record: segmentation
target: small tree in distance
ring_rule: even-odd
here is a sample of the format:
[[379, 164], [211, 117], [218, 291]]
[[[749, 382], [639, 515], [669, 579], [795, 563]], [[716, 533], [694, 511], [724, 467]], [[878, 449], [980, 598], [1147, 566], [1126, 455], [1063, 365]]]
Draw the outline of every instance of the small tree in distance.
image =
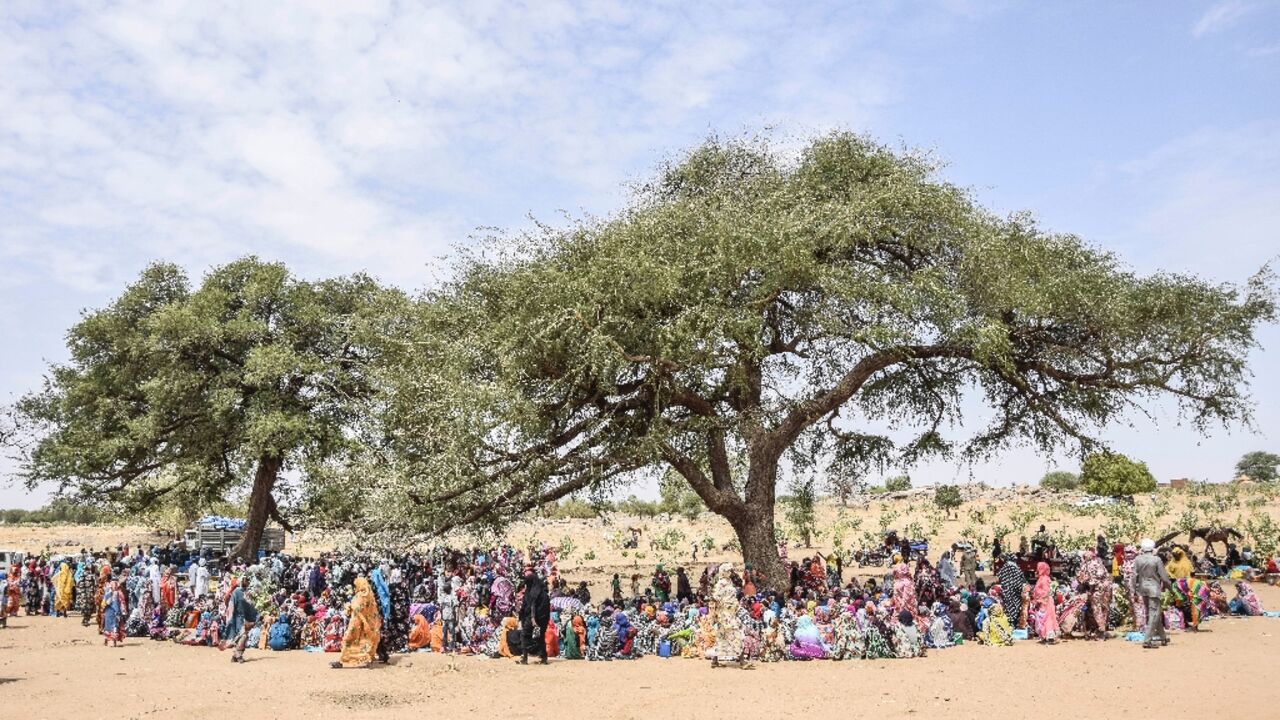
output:
[[953, 485], [941, 485], [935, 490], [934, 501], [936, 505], [945, 511], [948, 517], [952, 517], [952, 512], [962, 504], [962, 500], [958, 486]]
[[784, 499], [786, 510], [785, 516], [788, 523], [796, 533], [802, 538], [805, 548], [811, 547], [813, 537], [816, 533], [816, 495], [814, 479], [810, 476], [803, 479], [797, 479], [791, 485], [791, 494]]
[[885, 484], [886, 491], [891, 492], [897, 492], [906, 491], [911, 489], [911, 481], [908, 475], [900, 475], [886, 479]]
[[1280, 474], [1277, 469], [1280, 464], [1280, 455], [1263, 451], [1254, 451], [1245, 454], [1236, 465], [1235, 470], [1237, 475], [1244, 475], [1254, 480], [1268, 482], [1275, 481]]
[[1139, 493], [1155, 491], [1156, 481], [1145, 463], [1134, 461], [1122, 454], [1107, 452], [1096, 452], [1087, 456], [1082, 465], [1081, 477], [1086, 491], [1092, 494], [1112, 497], [1129, 496]]
[[1059, 492], [1078, 489], [1081, 484], [1081, 480], [1080, 476], [1069, 471], [1055, 470], [1045, 474], [1040, 481], [1040, 486], [1045, 489], [1055, 492]]

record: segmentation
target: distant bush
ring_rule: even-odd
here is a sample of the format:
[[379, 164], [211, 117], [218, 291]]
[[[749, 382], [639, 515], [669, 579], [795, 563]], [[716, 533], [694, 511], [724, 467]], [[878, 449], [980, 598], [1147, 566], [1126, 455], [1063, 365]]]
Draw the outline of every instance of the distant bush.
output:
[[590, 519], [598, 517], [602, 510], [607, 509], [576, 498], [568, 498], [556, 503], [550, 504], [545, 511], [546, 517], [553, 519]]
[[885, 488], [887, 492], [897, 492], [906, 491], [911, 489], [911, 481], [908, 475], [901, 475], [889, 478], [885, 482]]
[[1055, 492], [1074, 490], [1078, 489], [1082, 483], [1079, 475], [1068, 471], [1057, 470], [1046, 473], [1040, 481], [1040, 487]]
[[641, 500], [633, 495], [626, 499], [617, 503], [617, 511], [622, 514], [643, 517], [654, 517], [662, 512], [660, 504], [656, 502]]
[[97, 508], [73, 503], [68, 500], [59, 498], [52, 501], [43, 507], [35, 510], [12, 509], [0, 510], [0, 521], [7, 525], [42, 524], [73, 524], [82, 525], [108, 521], [114, 519], [114, 516]]

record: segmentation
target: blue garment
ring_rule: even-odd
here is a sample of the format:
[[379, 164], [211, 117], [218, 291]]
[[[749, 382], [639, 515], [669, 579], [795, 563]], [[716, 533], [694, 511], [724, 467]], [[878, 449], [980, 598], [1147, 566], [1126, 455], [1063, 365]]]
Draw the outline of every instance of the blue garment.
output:
[[375, 568], [369, 576], [374, 587], [375, 593], [378, 599], [379, 607], [384, 620], [390, 617], [390, 598], [388, 586], [383, 576], [380, 568]]
[[271, 627], [269, 632], [268, 641], [268, 646], [274, 651], [280, 651], [288, 649], [292, 636], [288, 615], [281, 615]]
[[257, 621], [258, 617], [257, 609], [247, 599], [242, 587], [237, 586], [233, 591], [231, 597], [231, 616], [228, 620], [222, 639], [229, 640], [237, 638], [242, 631], [246, 622], [252, 623]]

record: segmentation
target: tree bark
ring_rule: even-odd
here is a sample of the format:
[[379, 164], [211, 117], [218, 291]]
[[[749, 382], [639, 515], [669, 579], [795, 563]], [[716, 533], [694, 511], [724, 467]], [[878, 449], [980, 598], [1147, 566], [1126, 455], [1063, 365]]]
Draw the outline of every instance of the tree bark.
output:
[[272, 504], [272, 495], [282, 463], [279, 457], [267, 455], [260, 458], [255, 475], [250, 501], [247, 521], [245, 531], [240, 542], [231, 553], [231, 557], [238, 557], [249, 563], [256, 561], [261, 540]]
[[765, 589], [772, 589], [784, 594], [789, 590], [790, 579], [788, 569], [781, 564], [774, 532], [773, 507], [766, 508], [756, 507], [748, 507], [745, 514], [730, 520], [742, 548], [744, 560], [749, 565], [765, 579]]

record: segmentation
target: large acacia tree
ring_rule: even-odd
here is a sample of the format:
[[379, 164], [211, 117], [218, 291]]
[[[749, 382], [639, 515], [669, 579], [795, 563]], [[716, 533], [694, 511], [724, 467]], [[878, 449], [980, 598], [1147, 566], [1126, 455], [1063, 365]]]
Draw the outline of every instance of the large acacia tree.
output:
[[[1170, 274], [1139, 276], [1076, 237], [1044, 231], [1028, 217], [999, 218], [979, 207], [966, 192], [940, 180], [928, 162], [847, 133], [818, 138], [791, 160], [758, 143], [710, 141], [666, 167], [614, 216], [495, 239], [463, 261], [455, 280], [422, 299], [412, 340], [398, 346], [379, 434], [387, 475], [368, 496], [372, 518], [385, 527], [441, 531], [461, 526], [497, 526], [550, 500], [631, 481], [639, 474], [672, 467], [736, 532], [746, 559], [783, 585], [773, 530], [780, 474], [815, 470], [851, 476], [878, 462], [909, 463], [931, 454], [982, 456], [1021, 441], [1048, 450], [1092, 445], [1099, 430], [1127, 410], [1170, 396], [1195, 426], [1242, 421], [1247, 414], [1245, 358], [1259, 323], [1273, 319], [1275, 307], [1265, 271], [1241, 289]], [[963, 437], [947, 437], [961, 421], [962, 394], [985, 398], [992, 422]]]
[[192, 508], [222, 499], [228, 493], [249, 486], [248, 528], [236, 554], [254, 557], [269, 515], [288, 527], [277, 506], [276, 489], [281, 473], [294, 468], [305, 478], [308, 469], [344, 455], [351, 447], [351, 428], [371, 390], [368, 367], [374, 351], [371, 342], [387, 309], [395, 307], [399, 297], [362, 275], [316, 282], [294, 279], [283, 265], [247, 258], [213, 269], [194, 290], [180, 268], [169, 264], [153, 264], [108, 307], [89, 312], [66, 334], [71, 360], [51, 367], [43, 390], [23, 398], [17, 405], [18, 424], [36, 437], [27, 448], [22, 471], [29, 486], [53, 482], [61, 493], [83, 501], [105, 501], [127, 509], [146, 508], [179, 496]]

